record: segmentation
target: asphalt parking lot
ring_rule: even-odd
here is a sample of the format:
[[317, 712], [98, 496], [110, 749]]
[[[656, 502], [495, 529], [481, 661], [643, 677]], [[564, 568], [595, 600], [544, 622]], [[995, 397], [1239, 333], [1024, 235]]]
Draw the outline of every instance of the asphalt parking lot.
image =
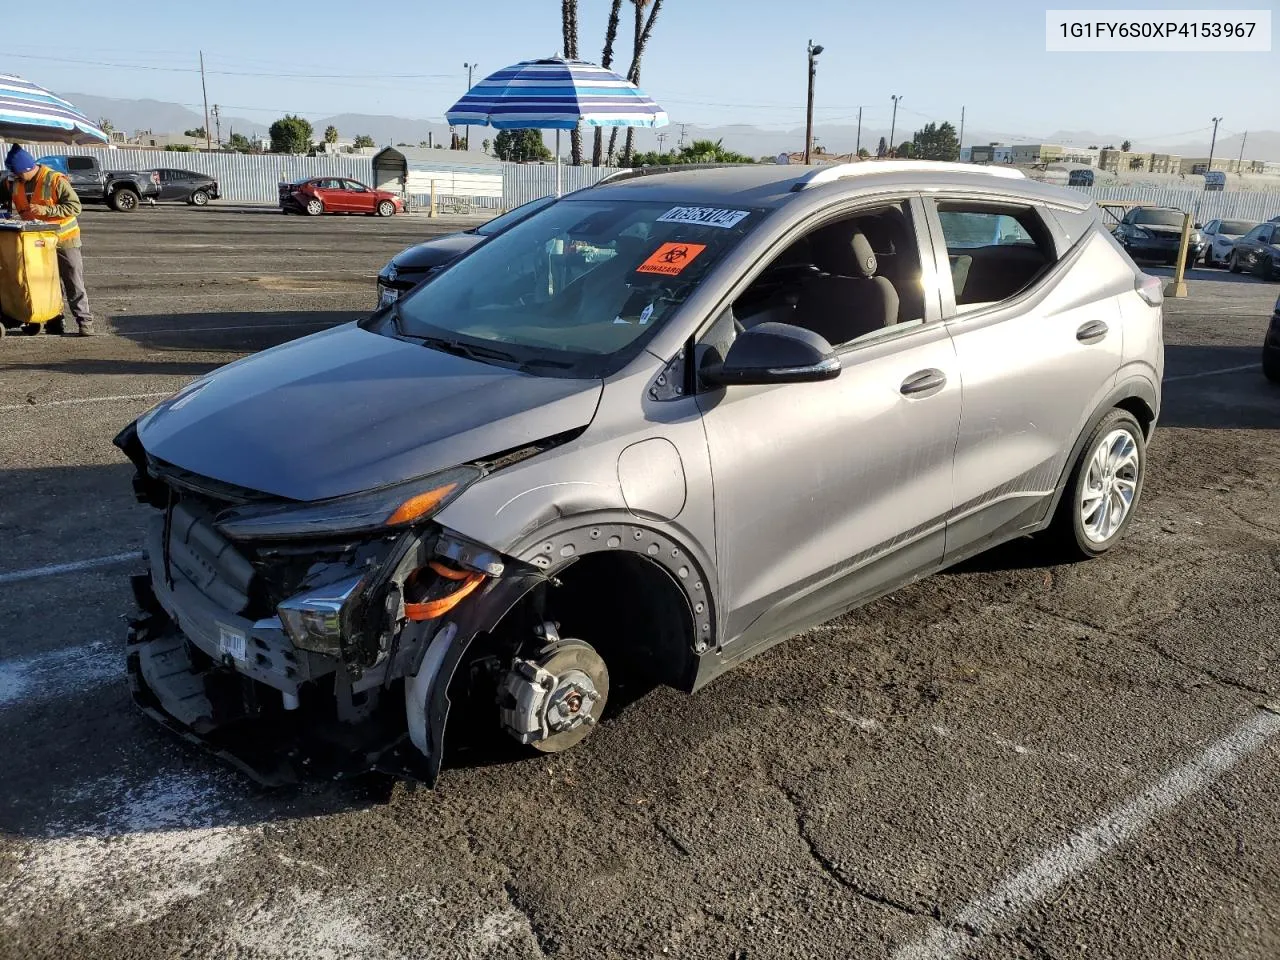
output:
[[447, 772], [437, 791], [320, 784], [270, 794], [174, 739], [132, 708], [124, 676], [121, 644], [142, 509], [132, 502], [129, 467], [109, 441], [131, 419], [192, 378], [242, 355], [356, 316], [373, 304], [375, 271], [408, 242], [458, 225], [416, 217], [319, 219], [169, 207], [122, 215], [93, 210], [83, 217], [90, 298], [106, 335], [93, 339], [4, 338], [0, 358], [0, 958], [536, 958], [540, 957], [839, 958], [1267, 958], [1280, 957], [1280, 391], [1262, 379], [1257, 358], [1278, 286], [1213, 270], [1189, 274], [1190, 299], [1166, 302], [1166, 410], [1152, 445], [1143, 503], [1124, 544], [1106, 558], [1071, 567], [1043, 566], [1020, 544], [934, 577], [763, 654], [693, 697], [655, 690], [568, 754]]

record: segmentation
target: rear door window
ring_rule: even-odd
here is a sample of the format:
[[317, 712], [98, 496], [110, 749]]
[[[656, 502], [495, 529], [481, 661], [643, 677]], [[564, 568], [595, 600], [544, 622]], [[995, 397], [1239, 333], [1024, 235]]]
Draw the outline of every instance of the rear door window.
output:
[[1055, 263], [1057, 258], [1051, 232], [1032, 206], [998, 204], [944, 199], [936, 201], [936, 211], [949, 263], [956, 313], [967, 313], [1005, 301], [1028, 289]]
[[67, 170], [77, 172], [93, 172], [94, 168], [94, 162], [92, 158], [84, 157], [67, 157]]

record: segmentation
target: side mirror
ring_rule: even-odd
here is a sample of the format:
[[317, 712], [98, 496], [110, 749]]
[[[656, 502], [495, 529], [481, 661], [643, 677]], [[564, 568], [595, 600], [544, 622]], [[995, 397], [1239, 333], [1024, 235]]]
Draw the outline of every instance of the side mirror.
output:
[[1193, 224], [1193, 228], [1198, 230], [1202, 229], [1202, 224], [1201, 224], [1197, 222]]
[[723, 361], [709, 366], [700, 373], [704, 381], [719, 386], [794, 383], [831, 380], [840, 375], [841, 365], [831, 345], [820, 335], [800, 327], [784, 323], [768, 322], [746, 330], [735, 339]]

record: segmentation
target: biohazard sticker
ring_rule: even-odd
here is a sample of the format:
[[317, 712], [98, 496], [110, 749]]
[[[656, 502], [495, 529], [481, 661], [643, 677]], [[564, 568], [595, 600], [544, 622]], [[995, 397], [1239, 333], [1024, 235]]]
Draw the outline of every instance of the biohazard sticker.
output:
[[637, 268], [636, 272], [674, 276], [678, 275], [706, 248], [706, 244], [695, 244], [676, 242], [668, 242], [662, 244], [654, 253]]
[[707, 226], [728, 229], [735, 226], [749, 215], [750, 211], [718, 208], [686, 206], [680, 206], [671, 209], [658, 218], [657, 222], [671, 222]]

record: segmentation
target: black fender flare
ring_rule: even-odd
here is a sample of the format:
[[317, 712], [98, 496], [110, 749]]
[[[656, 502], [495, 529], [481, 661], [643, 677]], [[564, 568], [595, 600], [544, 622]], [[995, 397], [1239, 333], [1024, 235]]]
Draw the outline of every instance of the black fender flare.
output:
[[1048, 525], [1057, 513], [1060, 501], [1065, 492], [1067, 482], [1089, 436], [1103, 418], [1114, 409], [1123, 407], [1126, 401], [1139, 400], [1146, 408], [1149, 418], [1149, 426], [1146, 431], [1148, 440], [1155, 427], [1160, 405], [1156, 390], [1148, 379], [1138, 376], [1132, 376], [1117, 384], [1095, 409], [1081, 429], [1066, 461], [1049, 503], [1048, 509], [1040, 526]]
[[[611, 514], [592, 518], [574, 517], [542, 527], [513, 546], [509, 555], [512, 561], [502, 577], [491, 581], [474, 597], [460, 606], [458, 615], [441, 624], [426, 645], [418, 671], [431, 671], [422, 681], [429, 684], [425, 694], [427, 752], [424, 773], [425, 783], [433, 786], [440, 773], [451, 701], [448, 692], [457, 669], [477, 635], [492, 631], [530, 591], [552, 579], [583, 556], [604, 552], [629, 552], [648, 559], [667, 572], [686, 598], [694, 629], [694, 658], [717, 642], [714, 566], [705, 555], [667, 533], [632, 517]], [[408, 695], [417, 675], [406, 680], [406, 709], [414, 709]]]

